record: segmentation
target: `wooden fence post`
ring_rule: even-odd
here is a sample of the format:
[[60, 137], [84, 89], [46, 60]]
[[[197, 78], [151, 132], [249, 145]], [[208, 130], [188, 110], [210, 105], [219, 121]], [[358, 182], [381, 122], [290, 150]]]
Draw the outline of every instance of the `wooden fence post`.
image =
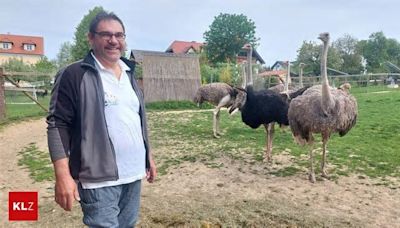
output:
[[3, 120], [6, 116], [5, 98], [5, 90], [4, 86], [5, 78], [3, 74], [4, 74], [4, 68], [0, 68], [0, 120]]

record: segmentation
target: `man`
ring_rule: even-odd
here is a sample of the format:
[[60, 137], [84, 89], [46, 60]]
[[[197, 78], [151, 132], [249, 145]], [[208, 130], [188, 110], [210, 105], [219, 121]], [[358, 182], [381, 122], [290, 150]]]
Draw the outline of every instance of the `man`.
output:
[[126, 48], [125, 37], [125, 29], [121, 20], [114, 13], [100, 12], [91, 22], [88, 35], [88, 39], [92, 49], [84, 59], [70, 65], [63, 69], [57, 74], [50, 104], [50, 111], [47, 118], [49, 150], [54, 167], [56, 180], [55, 187], [55, 201], [65, 210], [70, 211], [75, 200], [80, 201], [84, 217], [82, 222], [91, 227], [132, 227], [136, 223], [140, 204], [141, 179], [146, 177], [148, 182], [153, 182], [156, 176], [156, 167], [150, 151], [143, 95], [135, 81], [133, 76], [135, 64], [121, 57]]

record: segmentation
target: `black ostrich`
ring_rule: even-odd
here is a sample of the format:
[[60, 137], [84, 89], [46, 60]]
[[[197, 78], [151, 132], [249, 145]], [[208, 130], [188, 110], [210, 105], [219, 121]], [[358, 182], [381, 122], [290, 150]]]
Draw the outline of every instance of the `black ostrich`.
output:
[[[282, 94], [269, 90], [254, 91], [253, 87], [250, 84], [246, 89], [236, 88], [241, 91], [242, 89], [243, 93], [238, 93], [233, 104], [228, 111], [232, 114], [237, 109], [239, 109], [241, 113], [242, 121], [247, 125], [254, 129], [258, 128], [261, 125], [263, 125], [268, 133], [268, 124], [275, 122], [282, 126], [286, 126], [290, 124], [287, 116], [290, 100], [302, 94], [309, 87], [305, 87], [289, 94]], [[271, 156], [268, 149], [269, 140], [268, 136], [267, 138], [265, 159], [270, 160]]]
[[[247, 125], [254, 129], [258, 128], [261, 124], [264, 125], [266, 132], [266, 142], [264, 160], [271, 163], [272, 157], [272, 149], [274, 130], [274, 122], [278, 123], [280, 126], [289, 125], [289, 121], [287, 116], [290, 100], [302, 94], [309, 87], [305, 87], [295, 91], [289, 91], [288, 86], [290, 78], [289, 73], [286, 78], [285, 85], [279, 86], [266, 90], [254, 91], [252, 84], [252, 79], [251, 70], [247, 70], [247, 77], [249, 82], [245, 90], [238, 88], [236, 89], [244, 91], [241, 93], [237, 93], [232, 106], [229, 110], [231, 114], [236, 110], [241, 110], [242, 121]], [[251, 56], [251, 45], [247, 44], [243, 48], [247, 50], [247, 57]], [[251, 64], [251, 60], [248, 60], [248, 69], [252, 69]]]

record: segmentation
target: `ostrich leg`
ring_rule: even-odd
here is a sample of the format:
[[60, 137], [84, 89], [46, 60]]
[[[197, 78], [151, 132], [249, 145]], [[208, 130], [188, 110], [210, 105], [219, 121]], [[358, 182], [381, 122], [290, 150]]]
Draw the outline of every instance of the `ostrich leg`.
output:
[[231, 99], [231, 96], [229, 95], [225, 95], [220, 101], [216, 107], [213, 112], [213, 134], [215, 138], [219, 138], [219, 135], [223, 135], [218, 131], [220, 130], [219, 128], [220, 110], [221, 108], [226, 106]]
[[218, 131], [217, 133], [219, 126], [218, 126], [219, 124], [219, 116], [220, 108], [218, 105], [213, 112], [213, 135], [215, 138], [219, 138]]
[[323, 152], [321, 162], [321, 176], [325, 178], [329, 178], [329, 176], [327, 174], [325, 165], [326, 163], [326, 155], [327, 143], [329, 138], [328, 134], [322, 134], [323, 146]]
[[220, 132], [220, 112], [219, 110], [216, 116], [216, 121], [217, 119], [216, 126], [216, 134], [219, 136], [223, 134]]
[[313, 164], [314, 160], [313, 155], [314, 146], [312, 145], [314, 144], [310, 145], [310, 150], [309, 154], [310, 158], [310, 163], [309, 180], [310, 182], [315, 183], [316, 181], [314, 169]]
[[275, 123], [271, 122], [273, 123], [265, 124], [264, 125], [264, 126], [266, 130], [266, 147], [265, 152], [264, 161], [268, 162], [272, 162], [272, 148], [273, 144], [274, 130], [274, 125]]

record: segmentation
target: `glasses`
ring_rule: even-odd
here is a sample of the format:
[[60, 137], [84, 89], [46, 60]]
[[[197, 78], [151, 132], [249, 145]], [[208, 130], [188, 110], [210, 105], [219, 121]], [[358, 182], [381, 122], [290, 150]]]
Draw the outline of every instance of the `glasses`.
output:
[[100, 32], [93, 32], [98, 35], [103, 39], [106, 40], [111, 40], [113, 36], [118, 40], [120, 41], [124, 40], [126, 36], [125, 33], [121, 32], [114, 33], [104, 31]]

